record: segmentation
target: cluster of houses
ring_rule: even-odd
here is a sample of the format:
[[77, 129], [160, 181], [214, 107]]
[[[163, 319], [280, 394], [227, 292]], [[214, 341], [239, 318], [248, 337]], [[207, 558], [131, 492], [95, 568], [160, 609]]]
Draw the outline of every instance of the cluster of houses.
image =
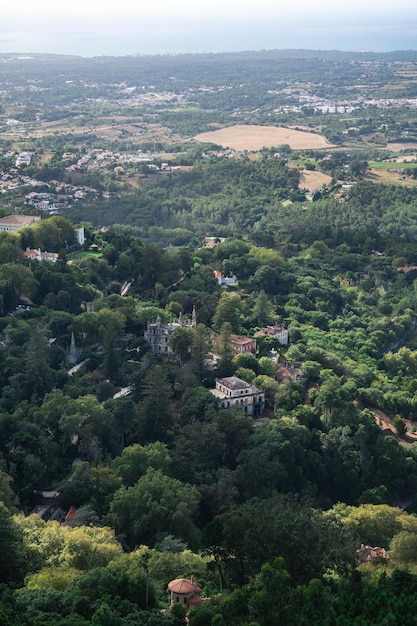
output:
[[[51, 180], [48, 184], [49, 191], [35, 191], [28, 193], [25, 197], [25, 204], [38, 210], [47, 211], [51, 214], [56, 213], [63, 209], [67, 208], [73, 204], [82, 202], [86, 200], [92, 201], [96, 200], [100, 197], [111, 197], [108, 193], [102, 193], [90, 186], [75, 186], [71, 184], [65, 183], [55, 180]], [[45, 187], [45, 182], [41, 184]]]
[[44, 182], [36, 180], [29, 176], [25, 175], [21, 173], [18, 173], [16, 169], [11, 170], [7, 171], [4, 170], [0, 171], [0, 193], [4, 194], [10, 191], [15, 190], [22, 186], [43, 186], [46, 184]]
[[47, 261], [56, 262], [58, 259], [58, 253], [45, 252], [40, 250], [40, 248], [34, 249], [27, 248], [24, 253], [24, 257], [30, 260]]
[[[56, 213], [74, 203], [81, 202], [86, 200], [93, 201], [99, 197], [108, 198], [111, 194], [107, 192], [103, 193], [92, 187], [81, 185], [74, 185], [56, 180], [40, 181], [27, 175], [21, 167], [31, 165], [33, 154], [29, 152], [22, 152], [17, 154], [9, 152], [2, 155], [10, 161], [10, 167], [0, 172], [0, 193], [6, 193], [24, 186], [48, 188], [46, 191], [35, 191], [28, 193], [25, 197], [25, 204], [36, 209]], [[154, 155], [139, 150], [131, 153], [124, 153], [108, 150], [104, 150], [97, 148], [89, 151], [79, 157], [73, 154], [63, 153], [62, 158], [66, 164], [65, 169], [69, 176], [73, 173], [80, 173], [93, 172], [110, 165], [130, 163], [147, 164], [149, 169], [169, 171], [170, 167], [169, 163], [163, 163], [159, 166], [153, 163]]]
[[93, 149], [75, 160], [75, 156], [68, 154], [63, 154], [63, 161], [73, 160], [75, 161], [65, 168], [67, 172], [80, 172], [95, 171], [110, 164], [119, 163], [150, 163], [154, 160], [151, 154], [139, 150], [133, 153], [122, 153], [110, 150]]
[[4, 194], [22, 187], [38, 187], [47, 188], [47, 191], [32, 191], [25, 195], [25, 204], [30, 207], [38, 210], [47, 211], [51, 214], [57, 213], [61, 210], [70, 206], [74, 203], [79, 203], [86, 200], [93, 201], [103, 197], [110, 197], [110, 193], [102, 193], [93, 187], [81, 185], [74, 185], [51, 179], [48, 183], [38, 180], [14, 170], [0, 171], [0, 193]]
[[[211, 390], [212, 394], [218, 399], [220, 407], [225, 409], [234, 408], [241, 408], [249, 415], [253, 417], [261, 416], [265, 408], [265, 393], [253, 385], [235, 376], [216, 379], [216, 388]], [[184, 327], [196, 329], [196, 312], [194, 307], [191, 322], [184, 320], [181, 314], [177, 322], [163, 324], [160, 318], [152, 322], [148, 322], [144, 337], [150, 346], [152, 352], [158, 357], [166, 359], [175, 359], [176, 357], [171, 345], [170, 338], [172, 334], [177, 328]], [[228, 340], [230, 348], [234, 355], [245, 354], [256, 354], [256, 338], [252, 338], [234, 334], [230, 334]], [[267, 326], [259, 331], [258, 335], [270, 336], [276, 338], [281, 345], [288, 345], [289, 337], [288, 330], [277, 324], [273, 326]], [[219, 347], [219, 337], [214, 337], [213, 342], [214, 351]]]

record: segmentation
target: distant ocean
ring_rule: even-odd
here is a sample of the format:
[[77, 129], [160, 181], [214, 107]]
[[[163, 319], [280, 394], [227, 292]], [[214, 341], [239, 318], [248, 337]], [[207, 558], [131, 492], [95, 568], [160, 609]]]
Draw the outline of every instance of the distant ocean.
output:
[[341, 25], [317, 24], [297, 22], [286, 28], [259, 18], [258, 23], [237, 22], [231, 23], [189, 23], [179, 20], [175, 23], [129, 24], [125, 23], [90, 25], [78, 21], [71, 24], [66, 21], [57, 25], [41, 23], [37, 26], [21, 24], [19, 28], [7, 29], [4, 24], [0, 25], [0, 52], [76, 54], [83, 56], [119, 56], [133, 54], [151, 54], [209, 52], [296, 48], [328, 50], [332, 49], [358, 51], [365, 50], [385, 51], [417, 49], [417, 28], [413, 21], [405, 25], [392, 25], [374, 26], [370, 24]]

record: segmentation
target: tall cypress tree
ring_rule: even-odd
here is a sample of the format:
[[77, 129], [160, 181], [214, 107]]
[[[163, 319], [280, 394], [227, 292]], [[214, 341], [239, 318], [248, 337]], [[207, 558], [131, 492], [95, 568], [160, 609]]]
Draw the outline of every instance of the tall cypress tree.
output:
[[35, 329], [29, 342], [27, 350], [23, 383], [23, 389], [24, 397], [33, 403], [40, 403], [46, 393], [51, 391], [53, 387], [53, 371], [49, 364], [49, 358], [47, 342], [45, 337], [39, 330]]
[[145, 379], [143, 387], [143, 398], [139, 407], [139, 422], [138, 426], [139, 434], [139, 439], [141, 443], [148, 443], [156, 441], [167, 441], [171, 439], [174, 424], [172, 399], [173, 391], [162, 366], [154, 366], [148, 373]]

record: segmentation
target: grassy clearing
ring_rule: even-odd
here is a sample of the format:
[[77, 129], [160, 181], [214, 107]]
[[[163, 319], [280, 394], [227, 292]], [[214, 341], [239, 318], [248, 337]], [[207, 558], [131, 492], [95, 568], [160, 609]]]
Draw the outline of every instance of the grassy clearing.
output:
[[81, 260], [85, 258], [102, 258], [102, 252], [92, 251], [78, 251], [70, 255], [68, 255], [68, 260], [72, 261], [77, 260]]
[[397, 170], [395, 171], [406, 169], [410, 169], [417, 168], [417, 162], [393, 161], [395, 162], [382, 161], [384, 162], [369, 162], [369, 168], [373, 170]]

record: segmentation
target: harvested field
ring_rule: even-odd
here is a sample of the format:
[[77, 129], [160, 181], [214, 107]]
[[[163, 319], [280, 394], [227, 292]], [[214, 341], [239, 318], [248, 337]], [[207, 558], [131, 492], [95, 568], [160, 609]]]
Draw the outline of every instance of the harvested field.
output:
[[397, 157], [395, 160], [395, 162], [400, 163], [411, 163], [415, 162], [417, 158], [416, 154], [412, 155], [410, 155], [401, 157]]
[[210, 142], [239, 151], [249, 150], [247, 151], [259, 150], [264, 147], [277, 147], [281, 145], [287, 144], [293, 149], [322, 149], [332, 147], [323, 136], [307, 132], [280, 127], [270, 126], [244, 125], [236, 125], [197, 135], [194, 139], [201, 142]]
[[[385, 170], [369, 169], [364, 178], [373, 182], [377, 183], [392, 184], [401, 185], [409, 187], [417, 187], [417, 180], [401, 174], [401, 173], [394, 171]], [[393, 162], [393, 168], [396, 166]]]
[[299, 189], [306, 189], [310, 192], [313, 193], [318, 190], [320, 190], [322, 186], [330, 183], [332, 179], [331, 176], [325, 174], [317, 171], [307, 170], [302, 170], [300, 173]]
[[417, 144], [416, 142], [412, 142], [404, 143], [398, 142], [400, 143], [389, 143], [386, 145], [386, 149], [389, 150], [393, 151], [397, 151], [399, 152], [405, 150], [416, 150], [417, 148]]

